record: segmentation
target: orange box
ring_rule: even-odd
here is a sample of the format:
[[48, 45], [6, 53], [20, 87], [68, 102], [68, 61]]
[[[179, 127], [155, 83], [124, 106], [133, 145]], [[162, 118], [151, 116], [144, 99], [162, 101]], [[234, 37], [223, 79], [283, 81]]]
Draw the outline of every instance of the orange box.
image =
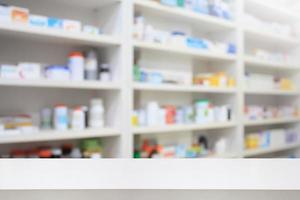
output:
[[16, 7], [12, 7], [11, 10], [11, 18], [12, 22], [24, 24], [28, 24], [29, 20], [29, 10], [25, 8]]

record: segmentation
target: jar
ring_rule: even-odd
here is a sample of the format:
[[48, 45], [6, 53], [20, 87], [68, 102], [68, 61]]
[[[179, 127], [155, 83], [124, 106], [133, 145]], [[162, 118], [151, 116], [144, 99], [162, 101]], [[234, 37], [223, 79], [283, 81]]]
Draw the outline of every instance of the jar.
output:
[[68, 128], [68, 110], [66, 106], [62, 104], [58, 104], [60, 105], [56, 105], [54, 109], [54, 128], [57, 130], [67, 130]]
[[104, 125], [104, 108], [102, 99], [92, 99], [90, 103], [89, 121], [89, 127], [92, 128], [102, 128]]
[[80, 52], [72, 52], [69, 56], [69, 67], [71, 71], [71, 80], [76, 81], [82, 81], [84, 78], [84, 58], [82, 53]]
[[73, 109], [71, 115], [71, 128], [75, 130], [81, 130], [85, 129], [85, 114], [83, 109], [81, 108], [83, 107], [77, 107]]

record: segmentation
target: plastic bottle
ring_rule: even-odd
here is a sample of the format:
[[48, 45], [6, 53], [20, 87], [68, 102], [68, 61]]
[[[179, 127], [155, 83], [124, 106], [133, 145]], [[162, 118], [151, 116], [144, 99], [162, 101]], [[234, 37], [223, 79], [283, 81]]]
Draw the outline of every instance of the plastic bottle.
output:
[[71, 80], [76, 81], [82, 81], [84, 78], [84, 58], [82, 53], [80, 52], [72, 52], [69, 56], [69, 63], [68, 65], [71, 71]]
[[71, 121], [71, 128], [75, 130], [83, 130], [85, 127], [85, 114], [83, 109], [81, 108], [83, 107], [77, 107], [72, 110]]
[[54, 126], [56, 130], [67, 130], [68, 128], [68, 110], [66, 106], [62, 104], [58, 104], [60, 105], [56, 105], [54, 111]]
[[104, 125], [104, 108], [102, 99], [92, 99], [90, 103], [89, 121], [89, 127], [92, 128], [102, 128]]
[[99, 78], [101, 82], [107, 82], [111, 81], [110, 66], [109, 64], [102, 64], [100, 68], [100, 71]]
[[98, 63], [97, 56], [96, 52], [92, 50], [88, 52], [85, 62], [85, 79], [88, 80], [97, 80], [97, 75]]

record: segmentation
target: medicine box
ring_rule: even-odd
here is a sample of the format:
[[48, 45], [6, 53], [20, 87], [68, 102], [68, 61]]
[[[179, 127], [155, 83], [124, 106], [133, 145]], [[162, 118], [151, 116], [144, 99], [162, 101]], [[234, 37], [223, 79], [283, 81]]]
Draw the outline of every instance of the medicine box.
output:
[[81, 28], [82, 26], [80, 21], [70, 20], [63, 20], [63, 28], [65, 31], [74, 32], [80, 32], [81, 30]]
[[31, 26], [42, 27], [47, 27], [48, 18], [44, 16], [36, 15], [30, 15], [29, 19], [29, 23]]
[[48, 19], [48, 28], [61, 29], [62, 29], [63, 20], [61, 19], [50, 17]]
[[23, 79], [28, 79], [32, 80], [35, 79], [35, 80], [40, 78], [41, 72], [41, 65], [38, 63], [19, 63], [18, 65], [20, 72], [20, 77]]
[[0, 4], [0, 22], [3, 23], [7, 23], [11, 22], [11, 7], [5, 6], [1, 6]]
[[0, 77], [4, 79], [18, 79], [20, 78], [19, 73], [19, 68], [16, 66], [15, 65], [3, 64], [2, 66], [1, 64], [0, 71]]
[[101, 32], [99, 28], [94, 26], [89, 25], [85, 25], [83, 28], [83, 32], [88, 34], [97, 35], [101, 34]]
[[11, 7], [11, 18], [12, 22], [17, 23], [24, 24], [28, 24], [29, 20], [29, 9], [17, 7]]

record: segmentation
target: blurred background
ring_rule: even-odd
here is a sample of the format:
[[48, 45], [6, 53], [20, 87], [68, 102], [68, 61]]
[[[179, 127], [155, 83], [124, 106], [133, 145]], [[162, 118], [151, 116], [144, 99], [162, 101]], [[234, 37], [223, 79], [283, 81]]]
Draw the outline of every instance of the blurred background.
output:
[[147, 0], [71, 0], [0, 0], [0, 158], [208, 158], [296, 158], [300, 156], [300, 114], [299, 105], [300, 89], [298, 85], [300, 78], [300, 2], [295, 0]]

